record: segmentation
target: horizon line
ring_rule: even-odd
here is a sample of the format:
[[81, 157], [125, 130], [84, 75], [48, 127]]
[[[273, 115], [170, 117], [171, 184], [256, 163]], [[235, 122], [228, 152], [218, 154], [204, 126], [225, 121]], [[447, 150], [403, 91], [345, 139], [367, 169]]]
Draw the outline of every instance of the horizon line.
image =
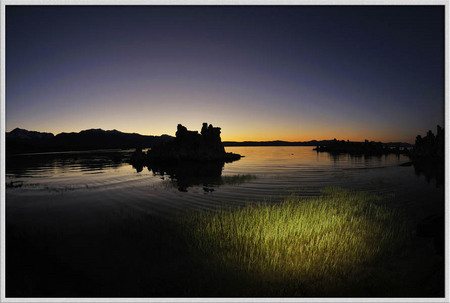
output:
[[[316, 141], [318, 142], [323, 141], [331, 141], [335, 140], [339, 141], [360, 142], [365, 142], [366, 140], [369, 142], [394, 143], [405, 143], [413, 145], [413, 143], [406, 141], [396, 140], [382, 141], [370, 140], [366, 138], [360, 141], [356, 140], [344, 139], [332, 138], [334, 139], [320, 139], [302, 140], [304, 141], [296, 140], [282, 140], [278, 139], [264, 140], [244, 140], [240, 141], [232, 140], [223, 140], [222, 143], [264, 143], [275, 142], [298, 143], [306, 143]], [[65, 131], [57, 133], [50, 132], [46, 131], [38, 131], [25, 129], [25, 128], [16, 127], [10, 131], [5, 131], [5, 133], [9, 133], [17, 129], [32, 132], [44, 133], [51, 134], [55, 136], [62, 134], [71, 134], [75, 133], [75, 134], [83, 132], [83, 131], [98, 130], [106, 132], [110, 132], [114, 131], [119, 132], [125, 134], [135, 134], [143, 136], [168, 136], [175, 137], [174, 135], [164, 134], [159, 135], [151, 134], [143, 134], [135, 132], [125, 132], [115, 129], [90, 128], [81, 130], [77, 132], [78, 131], [65, 132]]]

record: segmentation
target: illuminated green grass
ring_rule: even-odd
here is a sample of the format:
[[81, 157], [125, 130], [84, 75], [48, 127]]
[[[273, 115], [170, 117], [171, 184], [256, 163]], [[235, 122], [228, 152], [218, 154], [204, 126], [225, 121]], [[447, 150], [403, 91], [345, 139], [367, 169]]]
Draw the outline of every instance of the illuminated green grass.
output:
[[367, 292], [375, 292], [391, 279], [387, 261], [409, 237], [405, 223], [393, 210], [381, 205], [379, 197], [365, 193], [347, 191], [335, 188], [327, 188], [320, 197], [308, 199], [292, 196], [277, 204], [262, 203], [238, 209], [223, 209], [218, 212], [204, 212], [192, 213], [183, 219], [184, 230], [192, 251], [210, 273], [210, 278], [221, 276], [228, 277], [227, 283], [233, 284], [229, 287], [238, 294], [259, 295], [293, 295], [298, 296], [309, 295], [313, 296], [330, 295], [371, 295]]

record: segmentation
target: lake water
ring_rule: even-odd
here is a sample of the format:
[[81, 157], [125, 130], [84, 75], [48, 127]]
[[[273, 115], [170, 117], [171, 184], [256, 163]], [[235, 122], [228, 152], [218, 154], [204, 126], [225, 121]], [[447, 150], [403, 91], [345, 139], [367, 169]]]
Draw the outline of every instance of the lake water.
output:
[[[138, 222], [146, 222], [151, 218], [171, 219], [182, 211], [196, 209], [212, 209], [222, 206], [234, 207], [262, 201], [275, 203], [292, 194], [306, 197], [317, 196], [324, 187], [335, 186], [381, 194], [392, 207], [401, 209], [416, 223], [430, 215], [443, 215], [444, 189], [436, 181], [416, 172], [413, 166], [399, 166], [410, 160], [405, 156], [391, 155], [376, 157], [341, 155], [337, 156], [313, 151], [311, 147], [226, 147], [227, 151], [246, 156], [236, 162], [204, 166], [166, 167], [134, 167], [124, 161], [131, 151], [112, 150], [21, 155], [6, 159], [6, 253], [7, 295], [18, 296], [70, 296], [74, 294], [108, 296], [122, 295], [127, 296], [155, 294], [174, 281], [167, 267], [177, 266], [178, 272], [183, 261], [172, 263], [175, 258], [170, 254], [158, 257], [165, 266], [151, 274], [145, 268], [146, 257], [141, 246], [141, 240], [131, 241], [133, 234], [140, 234]], [[151, 239], [159, 245], [153, 251], [173, 244], [163, 239]], [[139, 284], [153, 279], [154, 290]], [[80, 280], [93, 282], [84, 288], [78, 285]], [[124, 280], [116, 278], [117, 273], [128, 278]], [[166, 296], [174, 290], [167, 290], [160, 295]], [[54, 264], [54, 271], [48, 271], [49, 264]], [[135, 273], [142, 269], [141, 277]], [[127, 289], [123, 292], [115, 293], [119, 289]]]
[[[396, 206], [408, 208], [418, 216], [433, 211], [442, 204], [443, 194], [443, 186], [438, 187], [435, 180], [426, 180], [425, 176], [416, 174], [413, 166], [405, 167], [399, 165], [410, 160], [405, 156], [391, 155], [376, 157], [341, 155], [337, 156], [326, 153], [317, 153], [310, 147], [227, 147], [227, 151], [238, 153], [246, 156], [240, 160], [214, 168], [212, 172], [203, 170], [197, 171], [188, 167], [181, 173], [175, 170], [175, 175], [168, 175], [166, 167], [153, 169], [145, 167], [139, 172], [129, 164], [116, 159], [116, 155], [126, 155], [130, 151], [108, 151], [61, 153], [18, 156], [6, 165], [6, 199], [9, 219], [14, 222], [28, 213], [35, 214], [50, 208], [54, 211], [65, 213], [82, 208], [126, 208], [163, 215], [169, 215], [175, 211], [193, 208], [213, 208], [219, 205], [240, 205], [257, 201], [278, 201], [287, 195], [314, 196], [319, 194], [321, 189], [328, 186], [336, 186], [395, 196]], [[21, 213], [17, 217], [9, 215], [16, 212]]]

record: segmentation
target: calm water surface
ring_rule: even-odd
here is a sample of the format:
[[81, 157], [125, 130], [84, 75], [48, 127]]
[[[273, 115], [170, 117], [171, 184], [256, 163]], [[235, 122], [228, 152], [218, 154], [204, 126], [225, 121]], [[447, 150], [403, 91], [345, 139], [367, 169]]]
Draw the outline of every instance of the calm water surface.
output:
[[131, 151], [101, 151], [23, 155], [7, 159], [6, 170], [6, 297], [107, 297], [200, 296], [217, 295], [208, 291], [206, 280], [195, 276], [197, 265], [189, 256], [189, 249], [171, 223], [183, 210], [212, 209], [222, 206], [235, 207], [262, 201], [275, 203], [292, 194], [308, 197], [319, 195], [322, 188], [332, 186], [368, 191], [382, 195], [385, 203], [402, 210], [416, 223], [429, 215], [443, 213], [444, 192], [442, 184], [439, 188], [434, 180], [427, 181], [425, 177], [415, 173], [414, 167], [398, 166], [410, 160], [404, 156], [354, 157], [348, 155], [334, 156], [327, 153], [317, 153], [310, 147], [233, 147], [226, 150], [245, 155], [241, 160], [221, 165], [170, 167], [134, 167], [125, 162]]
[[379, 193], [391, 198], [396, 207], [407, 208], [415, 217], [439, 211], [443, 200], [443, 188], [437, 186], [434, 180], [427, 181], [425, 177], [417, 174], [412, 166], [404, 167], [399, 165], [410, 160], [405, 156], [390, 155], [378, 157], [354, 156], [346, 155], [334, 156], [327, 153], [317, 153], [310, 147], [228, 147], [227, 150], [246, 156], [240, 160], [214, 169], [213, 174], [185, 169], [183, 174], [170, 175], [164, 174], [164, 168], [158, 170], [145, 167], [140, 171], [117, 159], [117, 155], [128, 155], [129, 151], [105, 151], [49, 154], [17, 156], [14, 161], [8, 161], [6, 169], [6, 198], [8, 213], [8, 220], [15, 221], [42, 212], [42, 216], [62, 216], [66, 213], [77, 213], [85, 209], [98, 212], [109, 212], [117, 210], [150, 213], [168, 217], [178, 210], [201, 208], [214, 208], [220, 205], [241, 205], [258, 201], [277, 201], [290, 194], [296, 194], [302, 196], [314, 196], [319, 194], [321, 189], [327, 186], [336, 186]]

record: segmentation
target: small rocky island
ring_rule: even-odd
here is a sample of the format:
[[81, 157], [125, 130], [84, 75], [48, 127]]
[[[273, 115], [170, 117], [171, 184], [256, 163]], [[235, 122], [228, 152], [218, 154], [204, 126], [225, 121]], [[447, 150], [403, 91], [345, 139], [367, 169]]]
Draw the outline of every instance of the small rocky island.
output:
[[220, 127], [213, 127], [211, 124], [203, 123], [200, 135], [197, 131], [189, 131], [185, 126], [178, 124], [175, 138], [171, 141], [158, 144], [154, 146], [145, 154], [141, 149], [136, 149], [130, 159], [132, 163], [144, 163], [148, 161], [180, 162], [181, 161], [217, 161], [230, 162], [240, 159], [242, 156], [238, 154], [225, 152], [220, 135]]
[[398, 154], [408, 154], [408, 149], [405, 147], [395, 146], [397, 147], [392, 148], [379, 142], [365, 140], [365, 142], [353, 142], [335, 139], [324, 145], [320, 145], [313, 149], [318, 152], [326, 152], [334, 154], [338, 154], [345, 153], [355, 155], [377, 155]]

